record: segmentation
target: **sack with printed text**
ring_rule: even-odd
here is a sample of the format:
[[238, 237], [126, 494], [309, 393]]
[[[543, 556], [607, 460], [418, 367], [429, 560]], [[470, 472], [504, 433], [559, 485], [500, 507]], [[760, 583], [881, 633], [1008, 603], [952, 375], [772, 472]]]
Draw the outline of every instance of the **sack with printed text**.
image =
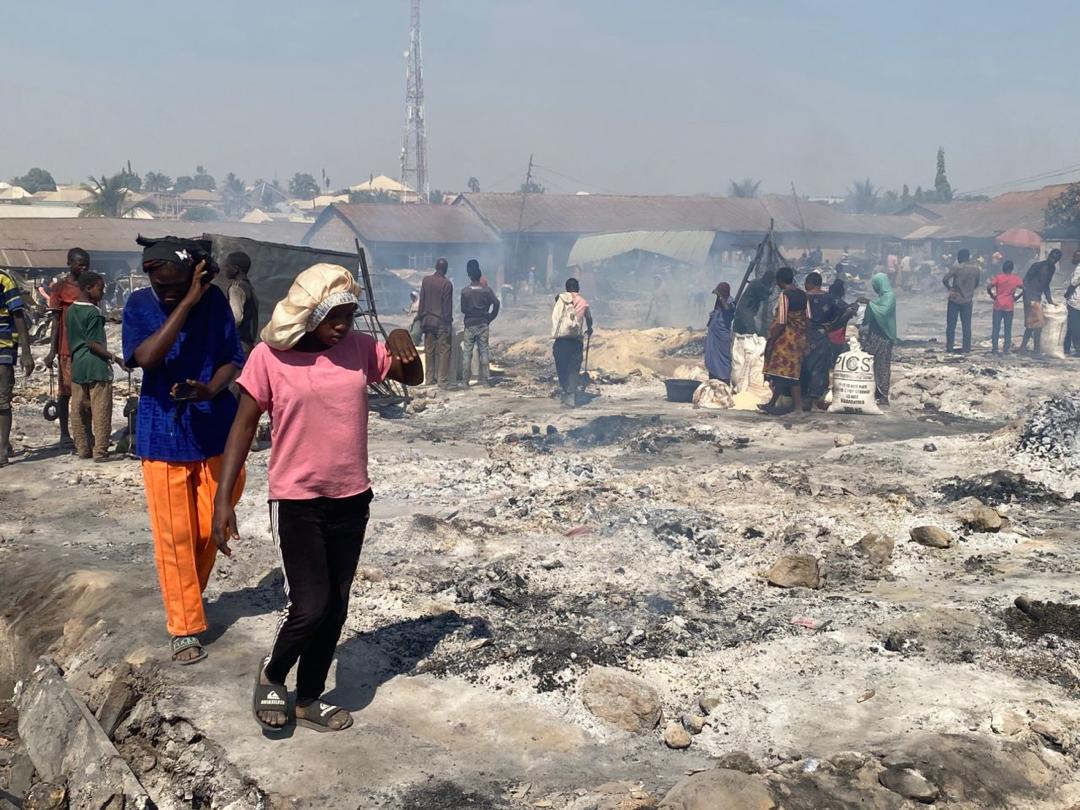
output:
[[853, 350], [840, 355], [834, 365], [833, 374], [832, 400], [828, 410], [834, 413], [869, 414], [878, 415], [882, 413], [876, 402], [875, 393], [874, 356], [861, 351]]

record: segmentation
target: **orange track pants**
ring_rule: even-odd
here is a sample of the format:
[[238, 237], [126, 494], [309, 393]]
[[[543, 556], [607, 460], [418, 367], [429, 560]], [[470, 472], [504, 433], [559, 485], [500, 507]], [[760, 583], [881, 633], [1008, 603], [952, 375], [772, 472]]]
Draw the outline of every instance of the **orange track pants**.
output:
[[[202, 596], [216, 559], [217, 549], [211, 537], [213, 506], [220, 476], [222, 457], [218, 456], [197, 462], [174, 462], [143, 460], [142, 467], [159, 580], [167, 618], [167, 630], [174, 638], [193, 635], [206, 631], [207, 625]], [[233, 494], [233, 504], [237, 503], [244, 488], [245, 475], [242, 469]]]

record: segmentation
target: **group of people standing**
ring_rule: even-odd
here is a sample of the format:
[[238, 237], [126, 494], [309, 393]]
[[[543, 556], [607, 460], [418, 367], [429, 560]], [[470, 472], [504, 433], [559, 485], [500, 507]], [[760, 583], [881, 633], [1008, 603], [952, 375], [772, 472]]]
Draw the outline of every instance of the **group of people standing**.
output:
[[[107, 287], [104, 277], [90, 269], [90, 256], [85, 250], [75, 247], [67, 253], [68, 274], [53, 283], [48, 292], [48, 305], [51, 328], [50, 348], [42, 361], [51, 374], [58, 372], [56, 398], [48, 404], [48, 416], [59, 421], [61, 451], [74, 451], [81, 458], [102, 462], [110, 459], [109, 449], [111, 434], [113, 366], [126, 370], [121, 360], [107, 349], [104, 313], [100, 307]], [[25, 310], [18, 285], [9, 274], [0, 271], [0, 467], [8, 465], [11, 452], [12, 402], [15, 379], [16, 354], [21, 352], [21, 366], [27, 379], [34, 373], [35, 365]]]
[[[838, 278], [825, 290], [820, 272], [808, 272], [801, 290], [796, 284], [793, 268], [783, 266], [776, 271], [766, 270], [747, 286], [738, 302], [732, 301], [730, 285], [723, 281], [715, 289], [716, 304], [709, 318], [705, 348], [705, 364], [711, 378], [729, 382], [732, 374], [732, 342], [736, 335], [765, 334], [764, 373], [772, 392], [769, 402], [758, 406], [762, 412], [772, 415], [809, 411], [814, 407], [825, 409], [831, 369], [839, 355], [849, 350], [846, 329], [861, 304], [866, 307], [859, 333], [860, 348], [874, 357], [876, 400], [887, 405], [890, 387], [892, 350], [896, 342], [896, 298], [886, 273], [878, 273], [870, 280], [876, 297], [845, 302], [845, 282]], [[779, 293], [767, 327], [764, 319], [775, 290]], [[792, 408], [782, 408], [779, 401], [784, 397], [792, 399]]]
[[[407, 330], [394, 330], [383, 344], [352, 327], [360, 291], [356, 280], [346, 268], [320, 263], [300, 273], [260, 334], [257, 303], [247, 276], [250, 258], [234, 253], [224, 262], [224, 285], [210, 283], [217, 270], [206, 241], [169, 238], [143, 241], [142, 267], [150, 285], [129, 295], [122, 314], [122, 355], [108, 350], [101, 306], [106, 279], [91, 270], [87, 252], [75, 248], [69, 256], [69, 275], [51, 292], [56, 320], [47, 365], [58, 359], [72, 420], [62, 422], [62, 439], [87, 457], [107, 458], [111, 421], [111, 367], [142, 370], [142, 382], [135, 421], [134, 450], [141, 464], [155, 558], [173, 661], [186, 666], [207, 659], [200, 637], [208, 628], [203, 595], [219, 552], [230, 555], [237, 530], [234, 508], [244, 492], [245, 462], [262, 414], [270, 415], [272, 445], [269, 472], [269, 523], [280, 554], [288, 598], [285, 614], [265, 658], [253, 663], [252, 714], [265, 731], [276, 732], [291, 721], [327, 732], [351, 726], [350, 712], [320, 699], [346, 614], [349, 592], [363, 543], [372, 495], [367, 465], [368, 383], [390, 378], [412, 386], [422, 382], [422, 364]], [[0, 272], [0, 454], [6, 464], [11, 423], [11, 393], [18, 348], [26, 375], [34, 368], [18, 285]], [[296, 668], [296, 699], [290, 703], [284, 680]]]
[[[991, 342], [993, 353], [1011, 354], [1013, 347], [1012, 335], [1015, 307], [1018, 302], [1023, 302], [1024, 330], [1019, 350], [1041, 354], [1043, 331], [1048, 321], [1044, 305], [1053, 306], [1052, 283], [1063, 252], [1055, 248], [1050, 251], [1045, 259], [1033, 263], [1022, 278], [1017, 274], [1013, 260], [1002, 260], [999, 272], [990, 279], [985, 289], [993, 304]], [[972, 316], [975, 297], [980, 283], [980, 268], [965, 248], [957, 252], [956, 260], [941, 281], [948, 291], [946, 330], [946, 351], [966, 353], [972, 350]], [[1063, 350], [1066, 355], [1080, 355], [1080, 249], [1072, 255], [1073, 270], [1065, 294], [1067, 319]], [[961, 330], [962, 345], [956, 346], [956, 329], [959, 322]]]
[[[451, 388], [458, 387], [457, 375], [451, 380], [452, 341], [454, 332], [453, 284], [448, 277], [449, 262], [445, 257], [436, 261], [434, 272], [423, 278], [415, 306], [412, 334], [422, 336], [425, 355], [425, 384]], [[475, 258], [467, 261], [467, 273], [470, 283], [462, 291], [460, 297], [460, 310], [463, 316], [461, 384], [467, 387], [471, 384], [474, 350], [478, 357], [478, 376], [480, 384], [490, 384], [490, 325], [499, 315], [500, 301], [483, 276], [479, 263]]]

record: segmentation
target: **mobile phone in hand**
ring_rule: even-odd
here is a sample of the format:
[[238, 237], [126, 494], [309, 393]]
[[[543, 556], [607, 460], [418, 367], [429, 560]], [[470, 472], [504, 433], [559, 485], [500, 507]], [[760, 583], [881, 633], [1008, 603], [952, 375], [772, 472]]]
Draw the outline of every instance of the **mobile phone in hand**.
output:
[[196, 399], [198, 395], [198, 390], [191, 384], [186, 382], [182, 382], [177, 384], [172, 395], [173, 400], [178, 402], [183, 401], [191, 401]]

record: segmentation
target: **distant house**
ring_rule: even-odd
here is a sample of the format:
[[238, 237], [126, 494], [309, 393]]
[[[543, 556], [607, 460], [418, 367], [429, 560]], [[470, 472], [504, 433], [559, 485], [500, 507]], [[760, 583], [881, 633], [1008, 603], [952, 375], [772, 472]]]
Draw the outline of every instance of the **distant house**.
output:
[[714, 257], [736, 251], [752, 251], [771, 226], [780, 245], [791, 253], [815, 247], [880, 252], [883, 240], [899, 238], [922, 224], [922, 220], [908, 216], [851, 215], [831, 206], [781, 195], [768, 195], [758, 198], [737, 198], [694, 196], [577, 195], [501, 193], [468, 193], [457, 196], [453, 206], [469, 208], [502, 237], [508, 279], [520, 279], [530, 266], [541, 270], [560, 270], [569, 264], [571, 253], [580, 237], [600, 234], [712, 232], [715, 236], [709, 253]]
[[419, 202], [419, 195], [410, 187], [385, 175], [371, 176], [368, 181], [349, 187], [350, 192], [360, 194], [370, 194], [374, 195], [383, 194], [388, 195], [401, 202]]
[[355, 250], [356, 240], [365, 248], [372, 269], [430, 269], [438, 257], [445, 256], [460, 279], [464, 277], [464, 265], [469, 258], [477, 258], [492, 274], [501, 259], [501, 242], [498, 234], [468, 208], [421, 204], [410, 205], [364, 203], [360, 204], [334, 204], [321, 213], [304, 238], [304, 244], [331, 250]]
[[[958, 248], [965, 247], [978, 253], [989, 254], [997, 248], [996, 239], [1007, 231], [1021, 229], [1033, 231], [1049, 241], [1054, 238], [1045, 225], [1045, 212], [1048, 204], [1068, 188], [1068, 184], [1058, 184], [1032, 190], [1008, 192], [988, 200], [978, 201], [958, 200], [950, 203], [918, 204], [905, 210], [922, 219], [922, 224], [903, 237], [907, 249], [935, 256], [943, 252], [955, 253]], [[1017, 260], [1030, 258], [1030, 250], [1014, 250], [1011, 257]]]

